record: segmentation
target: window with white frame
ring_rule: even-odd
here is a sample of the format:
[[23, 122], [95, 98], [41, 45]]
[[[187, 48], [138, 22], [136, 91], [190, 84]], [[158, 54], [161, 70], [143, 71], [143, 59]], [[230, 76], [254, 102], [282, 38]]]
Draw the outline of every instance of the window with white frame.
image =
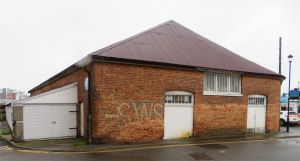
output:
[[219, 74], [211, 73], [206, 73], [204, 79], [204, 94], [209, 95], [241, 95], [241, 77], [238, 75]]
[[192, 105], [193, 103], [193, 94], [188, 92], [178, 91], [169, 91], [171, 92], [166, 92], [165, 95], [166, 96], [165, 99], [165, 104], [172, 105], [181, 105], [179, 106], [184, 105], [182, 106], [187, 105]]

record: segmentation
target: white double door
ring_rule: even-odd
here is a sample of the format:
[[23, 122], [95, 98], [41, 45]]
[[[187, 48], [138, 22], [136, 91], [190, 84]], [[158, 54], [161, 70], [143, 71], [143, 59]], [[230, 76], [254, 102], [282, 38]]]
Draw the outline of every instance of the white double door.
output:
[[76, 104], [50, 104], [46, 105], [40, 104], [38, 105], [25, 105], [23, 109], [23, 124], [24, 140], [45, 139], [49, 138], [72, 137], [76, 137], [77, 132], [76, 117]]
[[174, 91], [172, 92], [167, 92], [166, 95], [165, 105], [164, 120], [164, 139], [169, 139], [184, 138], [191, 137], [193, 134], [193, 96], [191, 93], [178, 91]]
[[251, 95], [253, 96], [249, 96], [248, 101], [247, 121], [247, 128], [249, 132], [256, 133], [265, 133], [266, 115], [266, 97], [258, 95]]

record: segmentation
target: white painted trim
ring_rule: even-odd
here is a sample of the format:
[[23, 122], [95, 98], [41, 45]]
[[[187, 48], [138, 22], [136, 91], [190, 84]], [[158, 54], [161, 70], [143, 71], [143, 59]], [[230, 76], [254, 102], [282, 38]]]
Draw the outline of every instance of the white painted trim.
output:
[[[184, 103], [180, 104], [182, 103], [172, 103], [174, 104], [170, 103], [165, 103], [166, 106], [173, 107], [193, 107], [193, 103], [189, 103], [190, 104]], [[193, 100], [191, 101], [193, 102]]]
[[252, 106], [263, 106], [261, 105], [255, 105], [249, 104], [249, 98], [264, 98], [264, 103], [263, 107], [264, 105], [266, 109], [266, 100], [267, 102], [266, 96], [260, 95], [249, 95], [248, 98], [248, 102], [247, 102], [249, 107], [249, 105]]
[[203, 95], [207, 95], [210, 96], [208, 95], [217, 96], [244, 96], [242, 94], [234, 93], [219, 93], [213, 92], [205, 91], [204, 90]]
[[183, 91], [169, 91], [164, 93], [166, 94], [164, 95], [194, 95], [192, 93]]
[[[243, 96], [241, 92], [242, 90], [242, 76], [237, 74], [233, 74], [219, 73], [210, 72], [206, 72], [202, 80], [203, 82], [203, 95], [212, 95], [229, 96]], [[239, 91], [238, 93], [224, 92], [217, 92], [218, 88], [217, 84], [218, 84], [217, 80], [219, 75], [228, 76], [227, 79], [228, 84], [227, 89], [229, 92], [230, 88], [230, 76], [234, 76], [239, 77]], [[214, 81], [215, 91], [205, 91], [206, 83], [207, 74], [213, 74], [215, 77]]]
[[252, 97], [261, 98], [266, 98], [266, 96], [260, 95], [249, 95], [248, 98]]
[[191, 103], [169, 103], [165, 102], [165, 105], [171, 106], [175, 106], [179, 107], [177, 106], [186, 107], [193, 106], [194, 102], [194, 97], [193, 93], [182, 91], [168, 91], [170, 92], [165, 92], [165, 97], [169, 95], [182, 95], [191, 96]]

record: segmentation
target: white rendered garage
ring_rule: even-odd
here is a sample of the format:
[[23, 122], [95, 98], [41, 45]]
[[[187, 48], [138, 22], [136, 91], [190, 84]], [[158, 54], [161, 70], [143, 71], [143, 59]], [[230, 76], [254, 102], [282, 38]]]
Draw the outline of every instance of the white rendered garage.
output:
[[[11, 106], [13, 109], [13, 115], [12, 122], [14, 122], [14, 126], [19, 126], [14, 128], [13, 126], [14, 132], [17, 136], [17, 140], [37, 140], [41, 139], [62, 138], [71, 138], [77, 136], [77, 123], [76, 119], [77, 115], [77, 84], [71, 84], [45, 93], [12, 103]], [[18, 115], [22, 115], [21, 117]]]

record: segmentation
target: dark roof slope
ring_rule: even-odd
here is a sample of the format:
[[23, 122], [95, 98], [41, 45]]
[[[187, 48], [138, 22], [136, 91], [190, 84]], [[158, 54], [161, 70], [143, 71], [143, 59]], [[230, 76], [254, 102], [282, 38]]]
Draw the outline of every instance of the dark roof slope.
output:
[[277, 75], [278, 74], [261, 66], [238, 55], [211, 41], [188, 29], [172, 20], [150, 29], [139, 34], [107, 47], [91, 53], [91, 55], [114, 58], [120, 58], [134, 60], [138, 60], [173, 64], [209, 68], [236, 71], [255, 73]]
[[94, 59], [101, 58], [102, 61], [104, 57], [107, 60], [138, 61], [147, 64], [162, 64], [193, 67], [200, 68], [217, 69], [241, 72], [256, 74], [274, 76], [284, 80], [285, 77], [244, 58], [205, 38], [172, 20], [171, 20], [164, 23], [131, 37], [94, 52], [90, 54], [78, 62], [72, 65], [66, 69], [50, 78], [36, 87], [30, 90], [29, 92], [44, 86], [53, 81], [60, 78], [89, 63]]

